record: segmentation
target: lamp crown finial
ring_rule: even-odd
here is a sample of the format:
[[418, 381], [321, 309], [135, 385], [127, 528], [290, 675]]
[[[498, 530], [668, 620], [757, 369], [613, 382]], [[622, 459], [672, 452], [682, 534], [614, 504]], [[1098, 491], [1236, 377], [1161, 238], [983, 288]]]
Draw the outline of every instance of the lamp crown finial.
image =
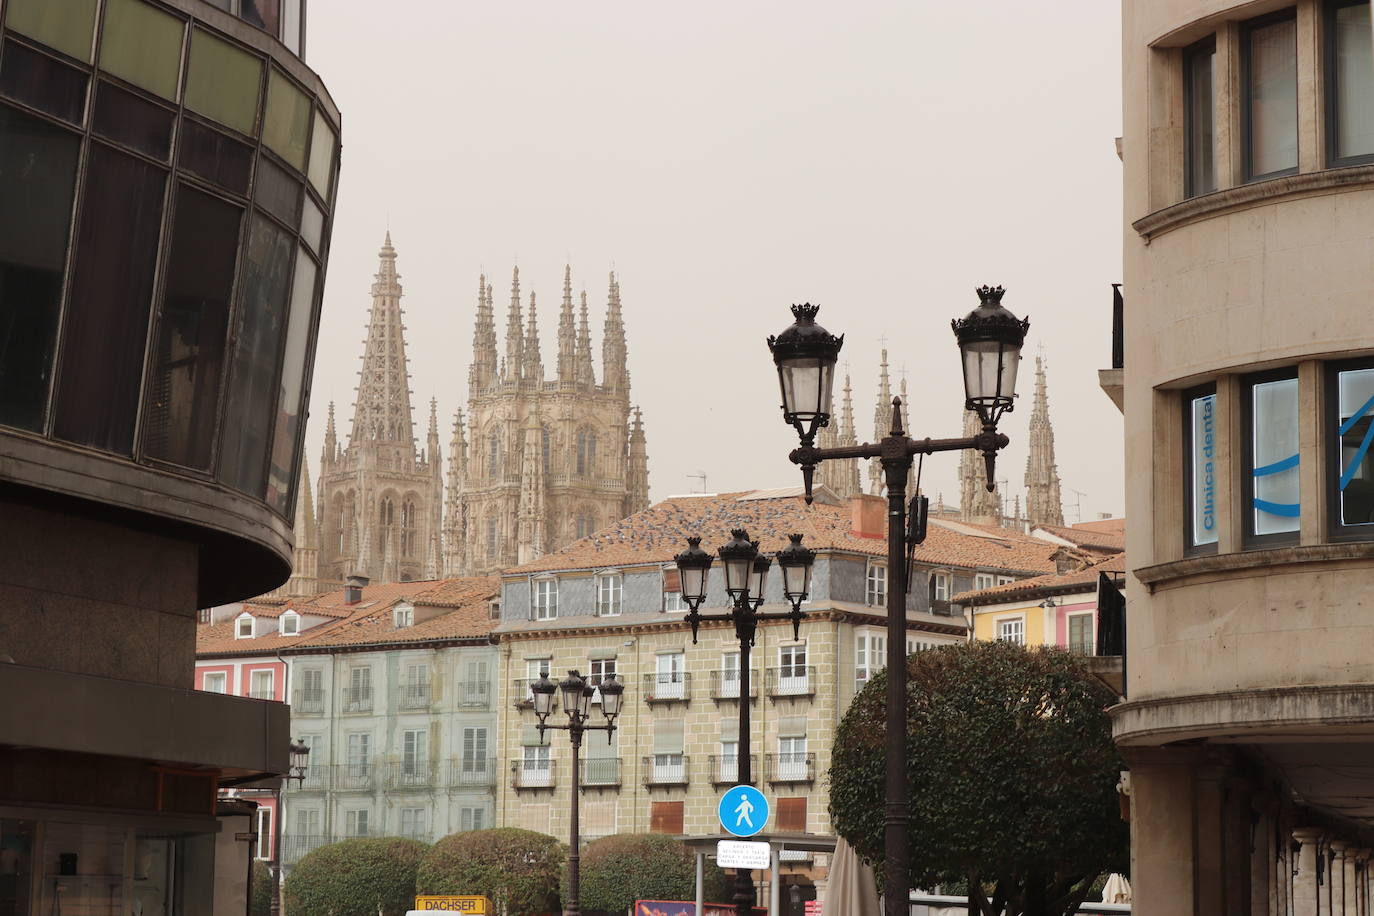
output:
[[695, 548], [699, 547], [701, 540], [701, 536], [688, 536], [686, 540], [690, 548]]
[[743, 528], [735, 528], [730, 530], [733, 538], [747, 541], [749, 538], [747, 530]]
[[799, 533], [793, 533], [788, 536], [791, 544], [797, 545], [801, 545], [803, 539], [803, 535]]
[[978, 287], [976, 291], [982, 301], [987, 302], [1000, 302], [1005, 292], [1004, 288], [999, 285], [994, 287], [992, 286], [985, 285]]
[[819, 304], [815, 305], [809, 303], [797, 304], [791, 305], [791, 311], [797, 321], [806, 321], [810, 322], [814, 321], [820, 307]]

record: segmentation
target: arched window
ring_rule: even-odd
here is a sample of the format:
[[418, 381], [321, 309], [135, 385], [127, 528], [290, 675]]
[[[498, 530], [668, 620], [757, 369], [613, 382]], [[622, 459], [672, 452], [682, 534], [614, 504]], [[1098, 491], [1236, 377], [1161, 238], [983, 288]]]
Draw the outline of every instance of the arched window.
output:
[[489, 479], [496, 479], [500, 477], [501, 454], [501, 443], [499, 435], [494, 432], [489, 435], [488, 450], [488, 460], [487, 475]]
[[576, 529], [576, 537], [580, 539], [592, 535], [596, 529], [596, 521], [594, 513], [589, 510], [584, 508], [577, 515], [575, 519]]
[[495, 515], [490, 515], [486, 521], [486, 554], [489, 562], [498, 559], [500, 543], [499, 534], [499, 518]]
[[544, 427], [541, 434], [542, 456], [542, 462], [543, 472], [546, 476], [551, 474], [552, 470], [551, 463], [551, 435], [548, 428]]
[[576, 473], [580, 476], [586, 476], [595, 473], [596, 449], [596, 433], [585, 430], [580, 430], [577, 436], [576, 463]]
[[379, 520], [382, 534], [381, 545], [384, 554], [386, 545], [393, 542], [395, 527], [395, 508], [393, 500], [389, 497], [385, 497], [380, 501], [379, 514]]
[[[342, 494], [336, 494], [333, 500], [332, 514], [334, 519], [336, 543], [336, 552], [343, 555], [347, 548], [346, 534], [348, 522], [344, 500]], [[304, 533], [298, 533], [297, 537], [303, 537]]]
[[401, 553], [403, 557], [410, 558], [414, 556], [417, 533], [416, 528], [416, 506], [412, 500], [408, 499], [402, 504], [401, 517]]

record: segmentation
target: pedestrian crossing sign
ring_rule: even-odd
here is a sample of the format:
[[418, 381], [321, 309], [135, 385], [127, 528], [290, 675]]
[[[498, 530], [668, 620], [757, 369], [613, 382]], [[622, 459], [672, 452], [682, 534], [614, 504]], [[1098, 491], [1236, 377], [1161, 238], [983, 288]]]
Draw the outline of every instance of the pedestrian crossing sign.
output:
[[746, 837], [755, 835], [762, 831], [768, 819], [770, 811], [768, 801], [758, 789], [747, 785], [736, 785], [728, 790], [722, 795], [718, 805], [718, 814], [721, 825], [728, 832], [736, 836]]

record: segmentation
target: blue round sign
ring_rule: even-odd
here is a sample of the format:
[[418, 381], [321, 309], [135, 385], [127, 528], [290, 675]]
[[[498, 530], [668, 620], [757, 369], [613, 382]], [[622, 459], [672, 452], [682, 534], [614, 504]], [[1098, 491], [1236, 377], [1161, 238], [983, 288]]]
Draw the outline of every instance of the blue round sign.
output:
[[769, 803], [759, 789], [746, 785], [736, 785], [722, 795], [718, 804], [718, 814], [721, 825], [728, 832], [736, 836], [745, 837], [756, 835], [764, 828], [770, 814]]

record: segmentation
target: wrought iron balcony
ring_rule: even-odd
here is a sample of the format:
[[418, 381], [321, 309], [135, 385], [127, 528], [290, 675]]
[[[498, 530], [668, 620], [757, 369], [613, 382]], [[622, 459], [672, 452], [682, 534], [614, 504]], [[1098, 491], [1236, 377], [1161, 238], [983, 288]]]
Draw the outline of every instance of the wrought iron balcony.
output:
[[322, 763], [314, 763], [305, 765], [303, 773], [304, 780], [283, 780], [283, 789], [288, 792], [299, 793], [319, 792], [326, 791], [331, 787], [331, 767]]
[[690, 781], [690, 757], [682, 754], [657, 754], [643, 757], [643, 784], [647, 787], [660, 787], [687, 786]]
[[459, 702], [460, 706], [471, 708], [489, 708], [491, 701], [491, 683], [484, 681], [464, 682], [460, 684], [459, 693]]
[[815, 756], [813, 751], [802, 753], [782, 753], [765, 755], [766, 781], [772, 784], [791, 783], [813, 783], [815, 778]]
[[296, 689], [292, 705], [292, 715], [321, 715], [324, 710], [324, 691], [319, 688]]
[[[710, 686], [712, 699], [716, 701], [729, 700], [738, 700], [740, 695], [740, 673], [738, 669], [727, 669], [710, 671]], [[759, 670], [751, 669], [750, 687], [749, 694], [751, 700], [757, 699], [758, 693]]]
[[371, 712], [373, 707], [373, 695], [371, 687], [348, 687], [343, 689], [343, 713], [362, 713]]
[[415, 760], [387, 763], [385, 772], [386, 788], [391, 789], [431, 788], [436, 786], [436, 768], [427, 760]]
[[[511, 697], [514, 705], [518, 708], [529, 709], [533, 707], [533, 696], [530, 687], [538, 678], [519, 678], [513, 680]], [[558, 708], [558, 694], [554, 693], [553, 709]]]
[[398, 697], [398, 708], [405, 710], [429, 709], [432, 701], [430, 684], [404, 683], [399, 686]]
[[691, 674], [687, 672], [678, 672], [672, 673], [660, 672], [644, 674], [643, 679], [646, 702], [650, 704], [683, 702], [689, 704], [691, 695]]
[[786, 665], [768, 669], [768, 696], [775, 698], [806, 697], [813, 696], [815, 692], [816, 668], [812, 666], [794, 665]]
[[250, 690], [249, 694], [250, 698], [262, 700], [275, 700], [276, 698], [274, 689], [269, 688], [267, 689], [258, 689]]
[[457, 758], [449, 761], [447, 785], [452, 788], [475, 787], [489, 787], [495, 785], [497, 770], [497, 758], [479, 757]]
[[333, 768], [332, 781], [332, 788], [339, 790], [372, 790], [377, 784], [377, 775], [372, 764], [364, 764], [355, 763], [337, 765]]
[[621, 783], [621, 761], [619, 757], [601, 758], [595, 758], [583, 757], [580, 762], [581, 771], [580, 776], [581, 783], [584, 788], [609, 787], [619, 787]]
[[[710, 776], [712, 785], [732, 785], [739, 782], [738, 754], [733, 755], [711, 755], [708, 759]], [[757, 755], [750, 755], [751, 772], [756, 774], [758, 761]]]
[[556, 785], [554, 761], [548, 760], [533, 760], [517, 759], [512, 761], [511, 767], [512, 777], [512, 787], [516, 789], [551, 789]]

